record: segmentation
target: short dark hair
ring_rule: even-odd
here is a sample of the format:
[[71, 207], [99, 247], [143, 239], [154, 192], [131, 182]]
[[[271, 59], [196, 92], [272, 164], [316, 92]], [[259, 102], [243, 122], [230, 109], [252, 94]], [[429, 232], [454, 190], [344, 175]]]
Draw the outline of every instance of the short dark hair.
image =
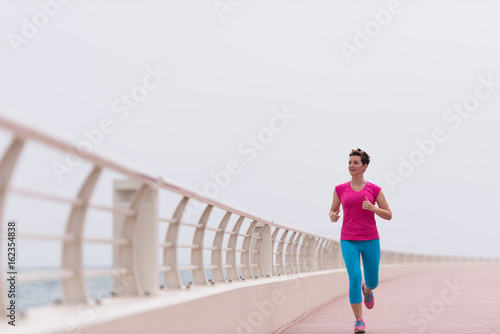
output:
[[368, 165], [370, 162], [370, 156], [364, 151], [359, 148], [355, 149], [352, 149], [350, 155], [349, 153], [349, 157], [354, 156], [359, 156], [361, 157], [361, 161], [363, 165]]

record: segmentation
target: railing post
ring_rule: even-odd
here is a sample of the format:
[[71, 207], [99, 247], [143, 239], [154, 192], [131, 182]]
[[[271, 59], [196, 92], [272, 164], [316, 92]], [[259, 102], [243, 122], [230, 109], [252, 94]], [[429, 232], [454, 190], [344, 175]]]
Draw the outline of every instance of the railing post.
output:
[[320, 243], [322, 239], [321, 239], [313, 237], [312, 238], [314, 242], [313, 244], [314, 246], [314, 252], [312, 253], [310, 253], [312, 265], [312, 269], [313, 271], [317, 271], [320, 270], [319, 254], [320, 248]]
[[284, 252], [286, 240], [289, 230], [284, 230], [284, 231], [279, 242], [277, 250], [277, 258], [276, 262], [277, 270], [277, 275], [281, 275], [286, 273], [285, 266], [285, 264], [288, 258]]
[[318, 270], [323, 270], [324, 268], [324, 243], [325, 239], [320, 238], [319, 240], [318, 238], [317, 249], [317, 258]]
[[247, 278], [253, 278], [253, 270], [252, 266], [253, 262], [252, 247], [252, 241], [255, 228], [258, 222], [255, 219], [250, 225], [243, 240], [242, 246], [243, 250], [240, 255], [241, 255], [241, 264], [244, 265], [241, 270], [242, 272], [242, 277]]
[[86, 284], [83, 269], [83, 237], [85, 221], [89, 201], [101, 172], [101, 167], [95, 166], [82, 186], [78, 194], [77, 199], [78, 203], [73, 205], [66, 227], [66, 234], [75, 236], [74, 240], [63, 243], [62, 254], [62, 262], [61, 266], [63, 270], [69, 270], [73, 271], [73, 277], [62, 280], [62, 285], [65, 302], [74, 304], [79, 303], [88, 303], [88, 298]]
[[297, 233], [297, 232], [294, 231], [289, 239], [289, 240], [286, 247], [285, 258], [285, 263], [286, 273], [289, 274], [294, 273], [296, 272], [294, 266], [295, 262], [293, 259], [294, 254], [293, 251], [294, 241], [296, 237]]
[[323, 247], [323, 260], [324, 266], [323, 268], [328, 270], [336, 268], [335, 264], [336, 260], [334, 259], [333, 242], [332, 240], [328, 240], [324, 242]]
[[320, 249], [318, 249], [318, 241], [315, 237], [311, 236], [305, 237], [306, 245], [303, 261], [305, 261], [305, 269], [307, 272], [316, 271], [319, 269], [320, 265], [319, 266], [320, 258]]
[[[277, 236], [280, 229], [279, 227], [275, 227], [271, 237], [271, 258], [272, 256], [271, 265], [271, 276], [275, 274], [277, 275], [278, 255], [278, 251], [274, 252], [277, 239]], [[282, 261], [281, 259], [280, 264]]]
[[240, 216], [237, 221], [234, 225], [230, 236], [228, 242], [228, 250], [226, 253], [226, 263], [230, 266], [227, 270], [227, 275], [229, 280], [239, 280], [239, 274], [237, 265], [236, 252], [238, 236], [243, 222], [244, 222], [245, 216]]
[[323, 239], [321, 246], [321, 270], [329, 270], [334, 268], [334, 265], [329, 263], [329, 249], [331, 241], [327, 239]]
[[211, 261], [212, 265], [218, 265], [217, 269], [212, 269], [213, 278], [215, 282], [226, 282], [226, 277], [224, 273], [223, 250], [223, 245], [224, 237], [228, 222], [231, 216], [231, 212], [227, 211], [221, 221], [218, 227], [218, 230], [214, 236], [213, 245], [216, 249], [212, 251], [211, 257]]
[[193, 279], [195, 284], [208, 284], [207, 276], [204, 265], [204, 253], [203, 255], [204, 247], [204, 237], [207, 223], [211, 213], [213, 206], [211, 205], [207, 205], [202, 214], [198, 222], [198, 226], [195, 231], [192, 244], [198, 246], [191, 250], [191, 265], [195, 266], [196, 268], [192, 270]]
[[305, 244], [304, 243], [304, 239], [305, 235], [301, 233], [299, 233], [297, 237], [295, 239], [292, 250], [292, 264], [293, 270], [296, 274], [297, 273], [299, 272], [298, 259], [298, 249], [299, 243]]
[[[126, 216], [114, 213], [114, 223], [113, 232], [114, 238], [127, 238], [130, 244], [114, 246], [113, 267], [127, 267], [131, 272], [114, 279], [113, 285], [114, 293], [119, 294], [130, 294], [134, 295], [153, 294], [157, 293], [159, 288], [158, 253], [158, 190], [130, 179], [114, 181], [114, 207], [122, 209], [130, 209], [136, 213], [132, 216]], [[121, 280], [132, 278], [132, 274], [135, 281], [135, 285], [124, 284]]]
[[298, 259], [297, 264], [299, 273], [300, 272], [305, 272], [309, 271], [308, 263], [307, 263], [306, 259], [306, 255], [308, 251], [309, 245], [309, 238], [308, 236], [304, 236], [302, 240], [302, 244], [299, 251], [299, 248], [298, 250]]
[[270, 225], [266, 224], [260, 225], [260, 230], [258, 234], [258, 238], [255, 243], [255, 248], [258, 252], [253, 256], [254, 262], [258, 265], [255, 269], [255, 274], [259, 277], [264, 277], [272, 275], [272, 246], [270, 229]]
[[271, 231], [271, 226], [266, 223], [265, 230], [261, 234], [262, 240], [261, 238], [262, 244], [260, 250], [261, 261], [263, 274], [265, 277], [272, 276], [273, 272], [273, 245]]
[[327, 268], [330, 269], [337, 269], [341, 267], [339, 255], [337, 249], [337, 245], [333, 240], [332, 242], [331, 240], [327, 243], [325, 253], [326, 251]]
[[174, 213], [171, 221], [168, 227], [165, 239], [165, 243], [170, 245], [169, 247], [165, 247], [163, 253], [163, 266], [170, 268], [164, 274], [165, 285], [169, 288], [181, 288], [183, 286], [178, 266], [177, 249], [179, 231], [183, 215], [190, 197], [184, 196], [180, 201]]

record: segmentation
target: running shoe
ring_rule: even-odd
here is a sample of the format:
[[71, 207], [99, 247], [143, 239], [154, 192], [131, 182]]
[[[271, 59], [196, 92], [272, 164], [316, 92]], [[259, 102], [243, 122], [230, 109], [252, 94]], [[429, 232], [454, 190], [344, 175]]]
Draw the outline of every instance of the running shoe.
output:
[[363, 319], [360, 319], [355, 322], [354, 331], [354, 333], [365, 333], [365, 321], [364, 323]]
[[372, 309], [374, 306], [374, 298], [373, 291], [370, 291], [367, 295], [364, 291], [364, 289], [365, 283], [363, 282], [361, 287], [362, 293], [364, 297], [364, 303], [365, 305], [368, 309]]

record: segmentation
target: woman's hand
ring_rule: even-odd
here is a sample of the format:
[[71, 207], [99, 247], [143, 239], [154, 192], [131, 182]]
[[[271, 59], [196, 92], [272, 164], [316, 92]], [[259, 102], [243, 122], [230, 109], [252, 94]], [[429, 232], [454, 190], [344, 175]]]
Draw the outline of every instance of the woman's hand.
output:
[[374, 207], [375, 208], [373, 204], [369, 201], [367, 197], [365, 195], [365, 201], [363, 201], [362, 208], [366, 210], [373, 211], [374, 211]]
[[337, 222], [340, 217], [339, 215], [340, 209], [336, 211], [332, 210], [330, 210], [330, 214], [329, 215], [332, 222]]

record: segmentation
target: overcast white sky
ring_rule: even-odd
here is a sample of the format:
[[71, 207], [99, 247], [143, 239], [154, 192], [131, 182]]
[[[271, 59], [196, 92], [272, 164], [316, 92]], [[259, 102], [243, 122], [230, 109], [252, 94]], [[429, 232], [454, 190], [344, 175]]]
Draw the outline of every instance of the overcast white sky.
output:
[[[378, 219], [383, 249], [434, 254], [500, 257], [499, 193], [500, 57], [499, 1], [365, 1], [259, 0], [119, 1], [75, 0], [45, 9], [53, 16], [46, 15], [37, 1], [3, 1], [0, 6], [0, 104], [77, 141], [85, 139], [83, 131], [97, 128], [104, 119], [110, 119], [112, 131], [104, 135], [98, 149], [201, 191], [212, 180], [210, 174], [224, 170], [229, 161], [236, 160], [241, 170], [216, 197], [282, 224], [338, 239], [342, 223], [332, 224], [327, 217], [335, 185], [348, 181], [347, 161], [350, 149], [360, 147], [373, 157], [364, 178], [382, 187], [394, 215], [391, 222]], [[56, 160], [64, 163], [64, 154], [29, 145], [21, 170], [16, 175], [15, 184], [25, 186], [36, 182], [40, 188], [56, 193], [74, 194], [88, 168], [83, 167], [63, 175], [60, 183], [50, 164]], [[25, 205], [23, 211], [11, 201], [6, 214], [17, 219], [24, 230], [50, 230], [52, 208], [41, 206], [36, 215], [23, 215], [37, 206]], [[128, 106], [121, 97], [135, 93], [139, 103]], [[145, 80], [149, 91], [140, 88], [148, 74], [157, 71], [156, 77]], [[404, 160], [414, 162], [414, 171], [402, 166]], [[427, 142], [423, 153], [415, 141]], [[101, 263], [97, 254], [89, 263]], [[274, 118], [288, 113], [286, 121]], [[4, 146], [9, 141], [2, 129]], [[255, 145], [250, 137], [259, 138]]]

